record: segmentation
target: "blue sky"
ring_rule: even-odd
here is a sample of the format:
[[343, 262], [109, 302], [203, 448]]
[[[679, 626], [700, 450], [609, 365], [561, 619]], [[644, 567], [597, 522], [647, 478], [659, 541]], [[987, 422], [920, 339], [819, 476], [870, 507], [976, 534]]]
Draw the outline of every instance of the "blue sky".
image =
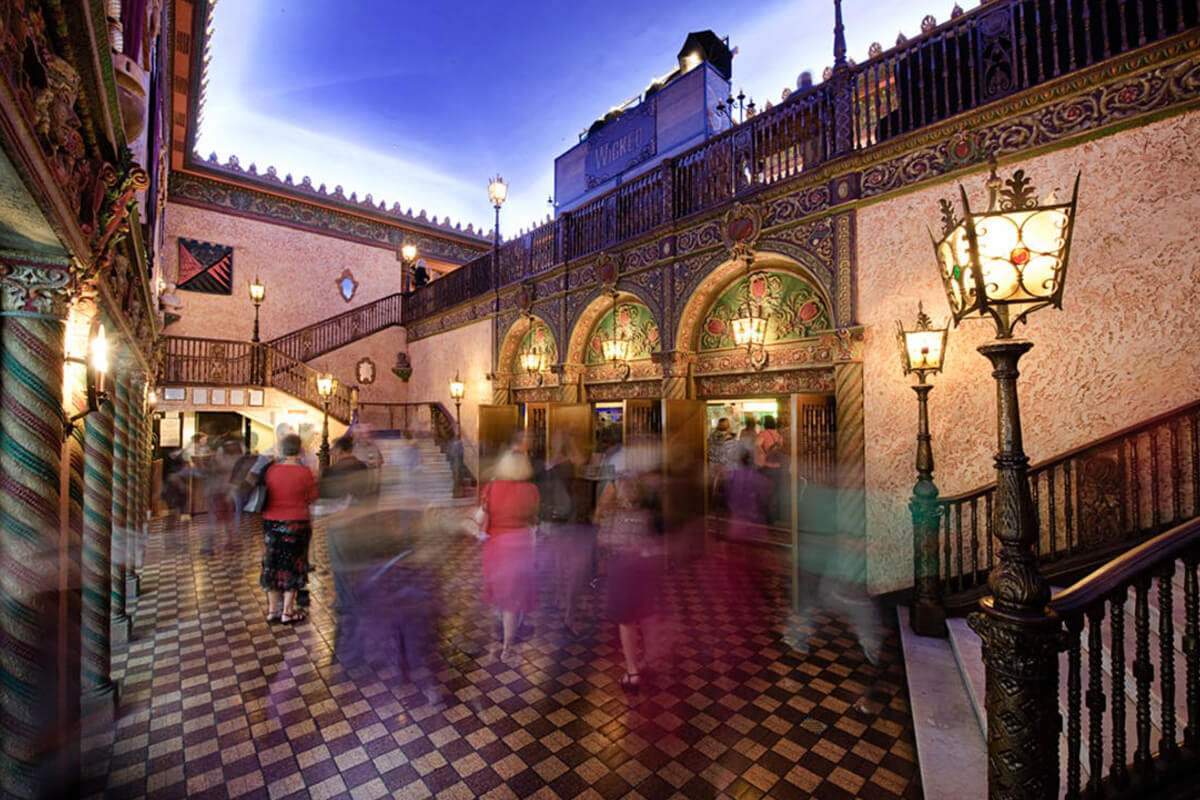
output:
[[[205, 109], [196, 150], [204, 157], [215, 150], [222, 162], [235, 153], [242, 164], [287, 173], [374, 198], [490, 229], [492, 214], [485, 190], [489, 178], [499, 170], [511, 187], [500, 225], [505, 236], [543, 220], [550, 211], [554, 158], [578, 141], [578, 133], [611, 107], [639, 93], [653, 79], [670, 71], [687, 32], [711, 29], [737, 47], [732, 83], [762, 103], [779, 101], [782, 89], [807, 68], [817, 77], [832, 61], [832, 0], [600, 0], [512, 0], [508, 3], [392, 0], [219, 0], [215, 6]], [[850, 57], [862, 61], [872, 40], [891, 47], [900, 31], [915, 37], [926, 12], [947, 20], [954, 0], [933, 2], [844, 0], [843, 12]]]

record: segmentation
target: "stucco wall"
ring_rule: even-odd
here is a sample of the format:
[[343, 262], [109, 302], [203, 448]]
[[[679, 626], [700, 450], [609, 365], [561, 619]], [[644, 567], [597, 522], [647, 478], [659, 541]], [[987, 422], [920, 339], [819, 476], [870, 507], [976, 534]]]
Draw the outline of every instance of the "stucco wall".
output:
[[[358, 340], [345, 347], [311, 360], [308, 364], [315, 369], [333, 374], [342, 384], [359, 385], [361, 402], [402, 402], [408, 399], [408, 385], [391, 373], [397, 353], [405, 348], [405, 333], [402, 327], [392, 327]], [[374, 362], [376, 372], [374, 384], [360, 385], [356, 378], [356, 366], [365, 356]]]
[[[1194, 113], [1123, 132], [1002, 168], [1005, 177], [1017, 166], [1024, 168], [1041, 195], [1056, 187], [1063, 198], [1079, 169], [1083, 171], [1063, 309], [1038, 311], [1016, 333], [1036, 345], [1021, 363], [1020, 399], [1026, 450], [1033, 461], [1045, 459], [1200, 397], [1200, 230], [1196, 225], [1196, 187], [1200, 180], [1200, 114]], [[859, 317], [868, 328], [864, 373], [867, 505], [871, 589], [879, 593], [911, 584], [911, 528], [906, 505], [915, 474], [916, 401], [900, 371], [894, 336], [894, 320], [914, 321], [918, 299], [937, 321], [949, 316], [926, 227], [939, 230], [938, 198], [958, 195], [956, 181], [861, 208], [857, 226]], [[965, 491], [990, 482], [996, 438], [994, 388], [988, 361], [974, 349], [992, 338], [992, 324], [972, 321], [950, 333], [946, 371], [933, 379], [930, 407], [937, 484], [944, 495]], [[963, 180], [974, 205], [985, 206], [984, 172]]]
[[[178, 272], [179, 237], [233, 246], [233, 292], [230, 296], [180, 291], [176, 294], [184, 305], [182, 319], [165, 329], [168, 335], [250, 340], [255, 312], [246, 288], [256, 274], [268, 289], [260, 314], [261, 337], [265, 341], [400, 291], [401, 269], [394, 251], [177, 203], [168, 203], [165, 215], [164, 277], [173, 283]], [[348, 267], [359, 286], [350, 302], [344, 301], [336, 282]], [[426, 259], [431, 266], [445, 270], [448, 265]]]
[[449, 385], [457, 370], [465, 385], [465, 394], [461, 409], [462, 427], [467, 461], [473, 472], [477, 469], [475, 444], [478, 430], [478, 405], [492, 403], [492, 387], [486, 376], [490, 370], [491, 334], [491, 322], [486, 320], [412, 342], [408, 350], [413, 367], [413, 373], [408, 386], [408, 398], [413, 401], [442, 402], [453, 414], [454, 406], [449, 396]]

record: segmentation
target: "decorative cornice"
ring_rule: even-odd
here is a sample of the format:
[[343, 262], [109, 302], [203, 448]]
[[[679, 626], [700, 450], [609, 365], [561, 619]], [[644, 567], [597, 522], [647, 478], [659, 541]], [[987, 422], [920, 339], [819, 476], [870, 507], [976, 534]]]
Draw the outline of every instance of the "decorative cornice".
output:
[[369, 210], [355, 211], [334, 209], [322, 204], [276, 194], [272, 192], [190, 172], [171, 171], [168, 196], [171, 201], [210, 209], [226, 214], [240, 216], [378, 247], [394, 249], [412, 240], [424, 256], [461, 265], [475, 258], [488, 248], [462, 234], [430, 230], [389, 219], [380, 219]]

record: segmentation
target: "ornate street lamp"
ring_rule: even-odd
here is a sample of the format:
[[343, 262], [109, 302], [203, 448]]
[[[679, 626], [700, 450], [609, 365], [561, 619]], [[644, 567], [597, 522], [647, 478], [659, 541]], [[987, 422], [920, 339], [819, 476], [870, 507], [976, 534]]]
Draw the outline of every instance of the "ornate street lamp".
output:
[[459, 375], [457, 370], [455, 376], [449, 386], [449, 393], [456, 406], [456, 422], [461, 430], [461, 416], [460, 411], [461, 407], [461, 403], [465, 395], [465, 385]]
[[631, 343], [622, 330], [618, 333], [617, 316], [617, 304], [618, 294], [615, 290], [611, 293], [612, 301], [612, 319], [610, 337], [601, 340], [602, 356], [620, 370], [622, 380], [628, 379], [631, 369], [628, 361], [631, 349]]
[[499, 228], [500, 210], [507, 197], [508, 186], [498, 173], [490, 182], [488, 188], [488, 196], [494, 207], [495, 215], [493, 234], [492, 279], [494, 293], [492, 331], [492, 373], [489, 378], [494, 377], [496, 372], [497, 346], [499, 303], [499, 263], [500, 235]]
[[337, 381], [331, 374], [323, 374], [316, 380], [318, 395], [322, 398], [323, 410], [323, 418], [322, 441], [318, 455], [319, 464], [322, 469], [327, 468], [330, 462], [329, 428], [328, 424], [330, 400], [337, 386]]
[[[1047, 306], [1061, 307], [1079, 184], [1078, 174], [1069, 202], [1059, 203], [1052, 194], [1039, 202], [1022, 169], [1002, 183], [993, 163], [987, 186], [990, 198], [987, 212], [972, 211], [962, 188], [963, 217], [956, 218], [951, 202], [942, 200], [943, 235], [933, 243], [954, 321], [990, 317], [996, 325], [997, 340], [978, 349], [991, 362], [997, 386], [998, 451], [995, 457], [997, 479], [991, 521], [1000, 545], [997, 564], [989, 573], [990, 596], [983, 599], [969, 622], [982, 639], [987, 672], [986, 699], [990, 751], [1006, 750], [1006, 758], [989, 758], [989, 797], [1041, 797], [1045, 787], [1057, 786], [1058, 764], [1057, 658], [1060, 622], [1046, 606], [1051, 594], [1048, 583], [1038, 569], [1034, 549], [1039, 534], [1028, 478], [1028, 459], [1023, 450], [1017, 390], [1018, 361], [1033, 343], [1012, 338], [1014, 326], [1034, 311]], [[1029, 774], [1041, 776], [1041, 782], [1027, 781]], [[1018, 727], [1020, 735], [1005, 734]]]
[[412, 273], [418, 254], [418, 250], [415, 244], [411, 242], [405, 242], [400, 249], [400, 253], [402, 265], [402, 292], [406, 294], [411, 290]]
[[86, 358], [68, 356], [65, 360], [70, 363], [80, 363], [85, 364], [86, 408], [67, 419], [63, 430], [64, 442], [68, 439], [76, 423], [91, 413], [100, 409], [102, 404], [107, 401], [106, 380], [110, 365], [108, 344], [104, 325], [97, 316], [92, 321], [89, 332]]
[[917, 374], [918, 383], [913, 387], [918, 399], [918, 425], [916, 461], [917, 479], [909, 505], [913, 524], [913, 545], [915, 596], [911, 621], [914, 631], [924, 636], [946, 636], [945, 613], [940, 592], [938, 550], [938, 524], [940, 516], [937, 488], [932, 478], [934, 466], [928, 420], [927, 398], [932, 386], [926, 382], [927, 376], [942, 371], [949, 323], [937, 329], [919, 303], [916, 325], [908, 330], [897, 320], [897, 338], [904, 375]]
[[265, 298], [266, 286], [261, 283], [256, 275], [254, 281], [249, 284], [249, 295], [255, 309], [255, 315], [252, 342], [256, 343], [260, 343], [259, 314], [260, 307]]

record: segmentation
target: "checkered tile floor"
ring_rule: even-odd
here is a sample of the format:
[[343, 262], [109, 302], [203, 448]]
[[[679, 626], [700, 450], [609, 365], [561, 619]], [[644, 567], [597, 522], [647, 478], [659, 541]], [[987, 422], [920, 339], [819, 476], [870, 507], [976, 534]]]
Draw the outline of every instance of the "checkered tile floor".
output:
[[778, 577], [750, 571], [718, 556], [699, 559], [668, 576], [662, 638], [665, 654], [637, 698], [627, 698], [617, 681], [623, 670], [615, 625], [597, 619], [600, 593], [589, 589], [582, 609], [588, 632], [577, 642], [566, 637], [545, 587], [531, 633], [511, 666], [497, 661], [494, 616], [479, 605], [479, 546], [462, 536], [420, 546], [418, 578], [436, 596], [435, 651], [436, 693], [419, 691], [389, 659], [347, 667], [333, 653], [337, 620], [330, 607], [333, 593], [320, 526], [314, 540], [311, 619], [295, 627], [266, 624], [266, 598], [256, 585], [262, 539], [253, 533], [212, 557], [199, 556], [201, 518], [187, 534], [156, 532], [151, 539], [131, 644], [113, 654], [122, 695], [114, 728], [86, 739], [85, 776], [93, 797], [398, 798], [758, 798], [920, 798], [916, 760], [898, 636], [888, 629], [880, 667], [868, 665], [845, 620], [820, 613], [808, 616], [809, 653], [800, 655], [781, 640], [787, 624], [785, 589]]

